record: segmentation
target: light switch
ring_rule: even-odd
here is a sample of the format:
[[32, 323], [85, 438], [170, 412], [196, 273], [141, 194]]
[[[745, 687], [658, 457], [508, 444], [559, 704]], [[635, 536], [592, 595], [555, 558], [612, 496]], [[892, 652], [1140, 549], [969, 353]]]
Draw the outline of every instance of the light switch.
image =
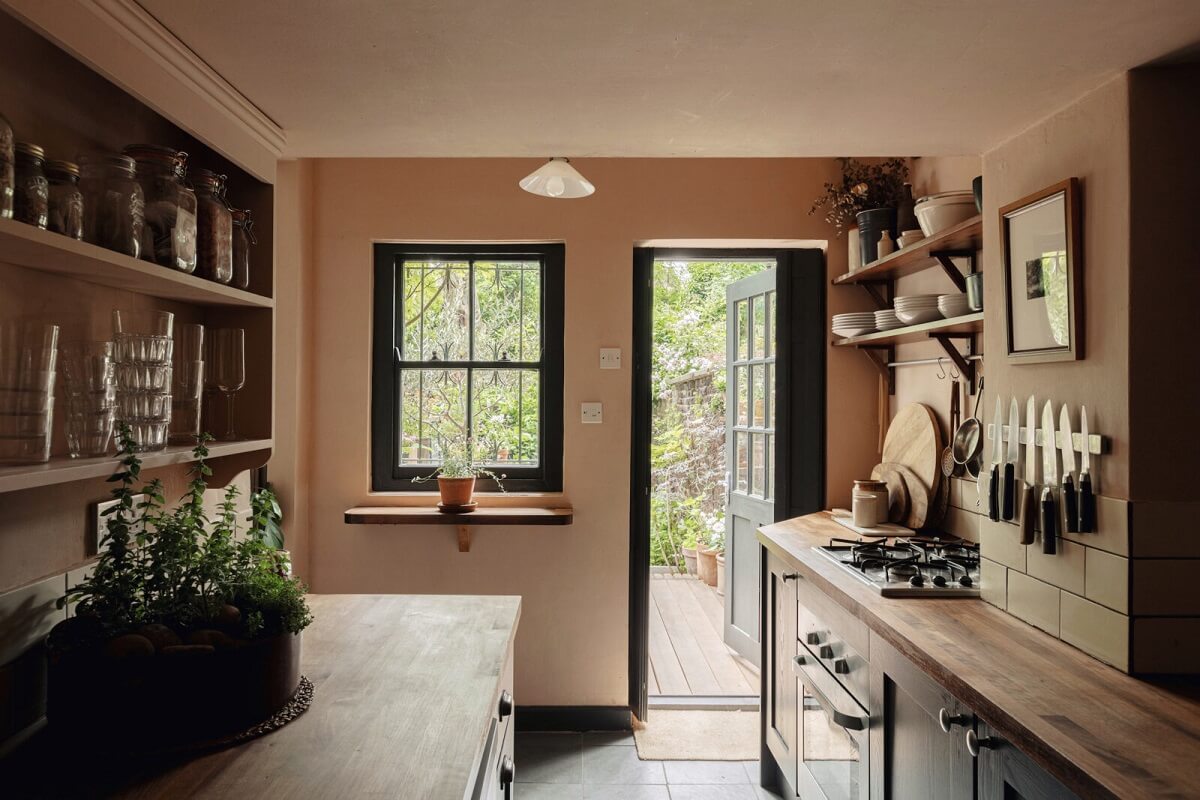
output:
[[601, 348], [600, 353], [600, 369], [617, 370], [621, 368], [621, 350], [618, 348]]
[[598, 424], [602, 423], [602, 403], [596, 402], [585, 402], [581, 404], [581, 422], [585, 424]]

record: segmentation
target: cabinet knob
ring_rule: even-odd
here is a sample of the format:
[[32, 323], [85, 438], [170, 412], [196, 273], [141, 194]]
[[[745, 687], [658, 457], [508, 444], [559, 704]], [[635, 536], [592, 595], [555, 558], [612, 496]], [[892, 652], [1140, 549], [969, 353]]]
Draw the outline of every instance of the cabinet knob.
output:
[[799, 577], [798, 573], [791, 572], [793, 573], [785, 573], [781, 576], [784, 582], [790, 581], [798, 579]]
[[499, 776], [501, 788], [506, 789], [515, 781], [515, 765], [512, 757], [508, 755], [504, 755], [499, 770]]
[[829, 645], [823, 645], [820, 647], [819, 654], [820, 658], [825, 659], [831, 659], [834, 657], [834, 653], [833, 648]]
[[811, 632], [806, 635], [806, 643], [809, 645], [820, 645], [820, 635], [815, 632]]
[[849, 666], [846, 659], [837, 659], [834, 663], [834, 672], [837, 674], [849, 674]]
[[950, 733], [953, 726], [958, 725], [965, 725], [970, 721], [966, 715], [951, 715], [946, 708], [939, 709], [938, 718], [939, 724], [944, 733]]
[[966, 746], [969, 753], [972, 757], [978, 757], [982, 748], [992, 748], [994, 743], [992, 737], [979, 737], [974, 730], [969, 729], [966, 733]]
[[507, 690], [502, 690], [498, 704], [498, 714], [501, 721], [513, 713], [513, 698], [511, 693]]

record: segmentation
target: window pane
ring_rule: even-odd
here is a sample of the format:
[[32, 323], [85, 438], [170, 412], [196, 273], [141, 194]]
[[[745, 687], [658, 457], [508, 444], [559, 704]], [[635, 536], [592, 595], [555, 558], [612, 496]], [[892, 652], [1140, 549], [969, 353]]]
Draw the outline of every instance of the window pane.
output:
[[735, 432], [735, 439], [736, 448], [735, 455], [735, 465], [736, 473], [735, 490], [744, 493], [747, 491], [748, 468], [748, 434], [744, 432]]
[[469, 271], [467, 262], [405, 261], [403, 271], [404, 316], [403, 321], [403, 358], [412, 361], [443, 360], [465, 360], [469, 358]]
[[466, 437], [466, 386], [467, 374], [465, 370], [428, 369], [424, 370], [404, 370], [401, 374], [401, 440], [399, 449], [401, 465], [434, 464], [440, 463], [445, 447]]
[[748, 425], [749, 402], [748, 393], [749, 386], [748, 381], [748, 368], [744, 366], [734, 367], [735, 388], [737, 401], [736, 418], [736, 424], [743, 427]]
[[538, 465], [539, 443], [538, 407], [539, 377], [537, 370], [506, 370], [477, 369], [472, 372], [473, 434], [475, 457], [502, 474], [504, 467], [534, 467]]
[[750, 493], [757, 496], [763, 496], [765, 484], [765, 459], [764, 446], [765, 434], [756, 433], [751, 435], [752, 441], [752, 476]]
[[766, 409], [765, 405], [764, 364], [751, 365], [751, 387], [753, 412], [752, 427], [764, 428]]
[[766, 376], [764, 396], [767, 406], [766, 427], [774, 429], [775, 423], [775, 371], [773, 362], [765, 365]]
[[766, 337], [767, 349], [766, 354], [768, 357], [775, 354], [776, 350], [776, 339], [775, 334], [776, 322], [775, 299], [775, 292], [771, 291], [766, 293], [766, 303], [765, 320], [768, 332]]
[[738, 340], [736, 354], [737, 360], [744, 360], [749, 358], [749, 312], [748, 301], [742, 300], [737, 302], [737, 336]]
[[752, 321], [753, 325], [753, 357], [760, 358], [765, 357], [766, 326], [765, 302], [763, 294], [753, 297]]
[[765, 497], [771, 500], [774, 496], [775, 472], [774, 464], [775, 438], [775, 434], [766, 434], [765, 459], [764, 464], [767, 472], [766, 489]]
[[540, 294], [541, 272], [539, 262], [481, 262], [475, 263], [475, 342], [474, 359], [481, 360], [537, 361], [540, 356]]

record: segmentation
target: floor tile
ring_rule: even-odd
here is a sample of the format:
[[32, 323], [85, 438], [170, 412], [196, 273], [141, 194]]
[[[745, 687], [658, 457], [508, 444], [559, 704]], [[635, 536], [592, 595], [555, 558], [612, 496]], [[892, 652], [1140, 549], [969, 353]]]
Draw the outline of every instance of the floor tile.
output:
[[750, 783], [751, 783], [757, 786], [761, 778], [759, 761], [748, 761], [742, 763]]
[[[669, 788], [664, 785], [584, 785], [584, 800], [670, 800]], [[525, 800], [523, 796], [520, 800]]]
[[668, 784], [750, 784], [749, 776], [741, 761], [665, 761], [664, 765]]
[[771, 790], [756, 786], [755, 785], [756, 796], [757, 800], [782, 800], [782, 796]]
[[582, 785], [574, 784], [525, 783], [520, 783], [519, 789], [515, 789], [515, 794], [522, 800], [580, 800], [584, 797]]
[[515, 738], [516, 783], [582, 784], [582, 736], [577, 734], [538, 733], [521, 732]]
[[586, 749], [583, 753], [583, 781], [584, 785], [619, 784], [664, 784], [666, 780], [665, 773], [661, 762], [642, 761], [638, 758], [636, 748], [597, 746]]
[[673, 785], [669, 787], [671, 800], [759, 800], [754, 787], [748, 784], [734, 785], [710, 785]]
[[583, 734], [583, 746], [586, 748], [592, 746], [635, 746], [635, 741], [633, 733], [628, 731], [615, 731], [611, 732], [591, 732]]

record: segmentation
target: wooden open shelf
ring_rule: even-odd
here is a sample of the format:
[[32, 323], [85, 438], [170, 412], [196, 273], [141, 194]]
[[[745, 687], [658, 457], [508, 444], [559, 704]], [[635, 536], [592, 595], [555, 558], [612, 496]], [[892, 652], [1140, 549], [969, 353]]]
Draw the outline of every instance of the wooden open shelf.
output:
[[220, 284], [44, 230], [10, 219], [0, 219], [0, 261], [43, 272], [61, 275], [90, 283], [159, 298], [203, 305], [248, 308], [273, 308], [275, 302], [271, 298]]
[[891, 330], [835, 340], [833, 344], [840, 347], [861, 346], [886, 346], [934, 339], [940, 336], [958, 336], [977, 333], [983, 330], [984, 315], [982, 311], [970, 314]]
[[954, 257], [974, 257], [975, 252], [982, 247], [982, 216], [978, 215], [961, 223], [880, 259], [854, 272], [839, 276], [832, 281], [836, 285], [857, 284], [890, 281], [941, 265], [960, 291], [964, 291], [963, 278], [956, 268], [948, 259]]
[[432, 506], [413, 507], [355, 507], [344, 511], [345, 524], [400, 525], [453, 525], [457, 527], [459, 552], [470, 552], [470, 527], [478, 525], [494, 526], [498, 525], [549, 526], [571, 525], [573, 521], [573, 508], [481, 507], [470, 513], [444, 513]]
[[[40, 464], [5, 466], [0, 467], [0, 493], [15, 491], [110, 476], [118, 466], [116, 455], [102, 457], [78, 459], [66, 457], [52, 458], [49, 462]], [[192, 445], [170, 446], [162, 451], [139, 454], [144, 469], [194, 462]], [[240, 441], [209, 443], [209, 462], [223, 457], [271, 449], [274, 443], [270, 438]]]

